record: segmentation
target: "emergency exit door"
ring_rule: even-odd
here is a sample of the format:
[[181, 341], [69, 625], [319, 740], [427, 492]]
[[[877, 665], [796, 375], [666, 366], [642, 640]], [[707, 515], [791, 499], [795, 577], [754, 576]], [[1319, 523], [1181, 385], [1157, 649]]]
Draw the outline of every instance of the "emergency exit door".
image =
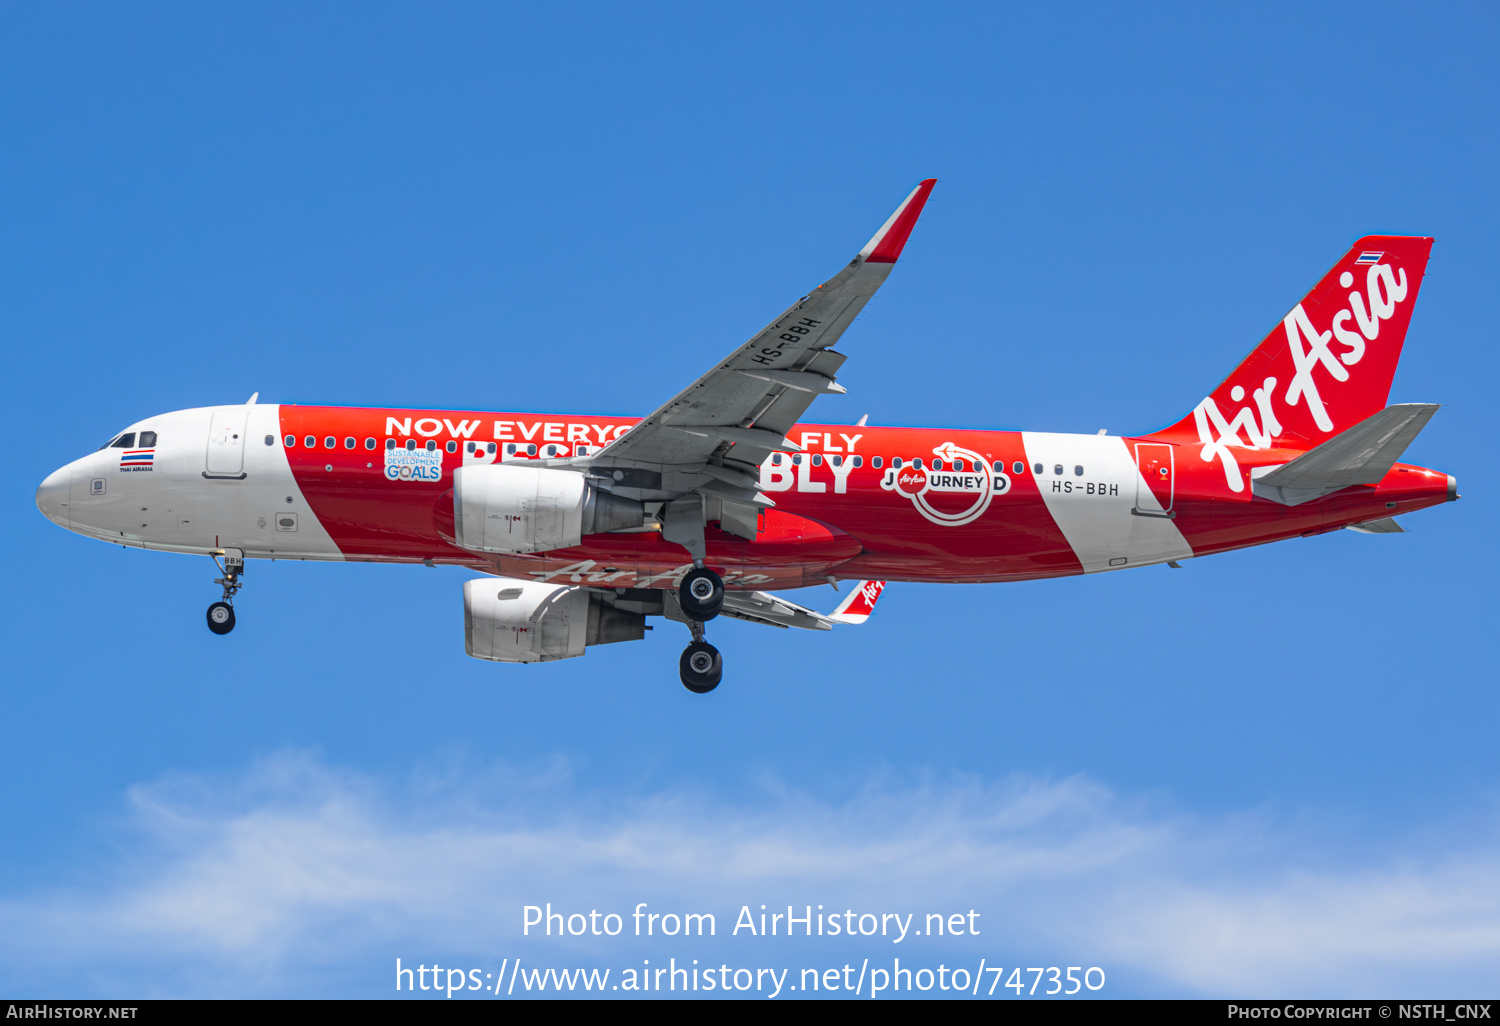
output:
[[1136, 445], [1136, 458], [1139, 474], [1137, 489], [1136, 511], [1143, 515], [1168, 515], [1172, 510], [1174, 499], [1174, 477], [1173, 446], [1159, 443], [1141, 443]]

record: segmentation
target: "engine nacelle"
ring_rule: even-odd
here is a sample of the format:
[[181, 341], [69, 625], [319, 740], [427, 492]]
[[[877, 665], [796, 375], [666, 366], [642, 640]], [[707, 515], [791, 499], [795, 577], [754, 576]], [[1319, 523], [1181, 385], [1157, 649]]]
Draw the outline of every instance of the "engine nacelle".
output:
[[583, 535], [642, 526], [645, 516], [643, 504], [595, 488], [578, 472], [513, 464], [470, 465], [455, 470], [453, 495], [455, 540], [460, 547], [476, 551], [515, 553], [539, 552], [578, 545]]
[[464, 585], [466, 651], [472, 657], [494, 661], [527, 663], [559, 660], [583, 655], [587, 646], [643, 639], [646, 616], [610, 607], [584, 588], [492, 577], [469, 580]]

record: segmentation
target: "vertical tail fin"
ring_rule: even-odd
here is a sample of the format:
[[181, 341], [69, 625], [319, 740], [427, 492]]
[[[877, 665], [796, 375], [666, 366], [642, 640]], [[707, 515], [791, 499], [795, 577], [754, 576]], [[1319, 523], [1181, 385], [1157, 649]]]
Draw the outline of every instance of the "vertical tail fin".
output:
[[1311, 448], [1384, 409], [1433, 241], [1428, 237], [1370, 236], [1359, 240], [1229, 376], [1182, 421], [1157, 434], [1202, 443], [1205, 461], [1222, 454], [1232, 490], [1244, 488], [1226, 448]]

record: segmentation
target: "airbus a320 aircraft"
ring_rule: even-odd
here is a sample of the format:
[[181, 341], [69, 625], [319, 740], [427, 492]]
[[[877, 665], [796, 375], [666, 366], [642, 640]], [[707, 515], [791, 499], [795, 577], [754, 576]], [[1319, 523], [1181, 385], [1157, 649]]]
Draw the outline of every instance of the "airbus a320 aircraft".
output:
[[[818, 629], [867, 620], [885, 581], [1002, 582], [1142, 567], [1344, 528], [1375, 534], [1401, 531], [1393, 517], [1458, 497], [1453, 476], [1397, 462], [1437, 405], [1385, 405], [1433, 239], [1376, 235], [1360, 239], [1222, 383], [1171, 427], [1140, 437], [800, 423], [818, 394], [844, 391], [835, 378], [846, 357], [832, 348], [892, 270], [935, 183], [926, 179], [840, 272], [809, 293], [646, 418], [256, 404], [200, 408], [147, 417], [45, 479], [35, 498], [44, 515], [73, 532], [121, 545], [211, 556], [220, 562], [222, 598], [207, 609], [210, 630], [230, 632], [246, 558], [344, 560], [459, 565], [487, 574], [464, 584], [466, 652], [479, 659], [526, 664], [582, 656], [590, 646], [641, 639], [651, 615], [684, 623], [694, 637], [680, 658], [681, 681], [691, 692], [710, 692], [722, 679], [721, 653], [704, 639], [705, 624], [722, 614], [765, 625]], [[830, 616], [768, 593], [842, 580], [860, 581]]]

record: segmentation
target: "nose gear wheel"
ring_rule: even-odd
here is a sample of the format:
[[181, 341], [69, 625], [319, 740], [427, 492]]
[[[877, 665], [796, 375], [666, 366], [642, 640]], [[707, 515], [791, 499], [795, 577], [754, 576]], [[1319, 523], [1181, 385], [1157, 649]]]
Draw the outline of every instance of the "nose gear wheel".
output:
[[235, 616], [233, 607], [226, 602], [219, 601], [209, 605], [207, 612], [207, 621], [208, 627], [213, 633], [221, 635], [229, 633], [235, 627]]

